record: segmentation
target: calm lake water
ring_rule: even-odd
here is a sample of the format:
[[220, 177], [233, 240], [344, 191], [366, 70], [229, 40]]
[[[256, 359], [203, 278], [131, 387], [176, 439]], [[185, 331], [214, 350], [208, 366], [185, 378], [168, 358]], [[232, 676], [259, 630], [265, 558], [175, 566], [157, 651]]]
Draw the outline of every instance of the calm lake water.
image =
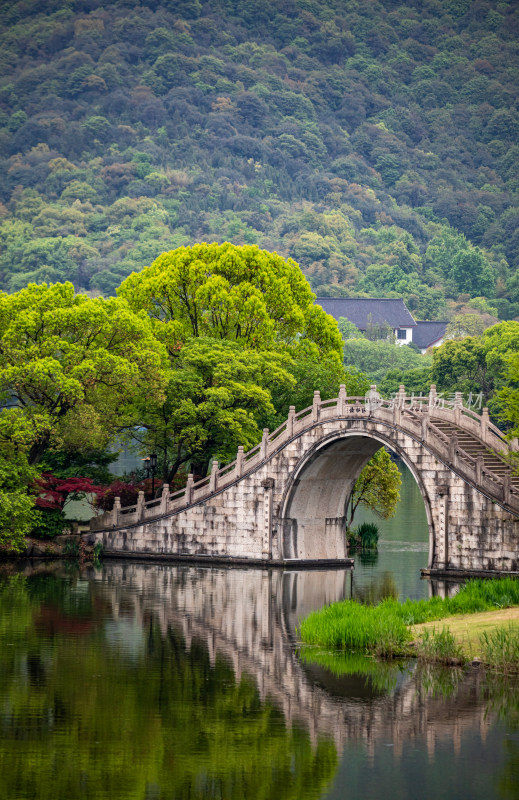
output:
[[405, 798], [517, 798], [519, 794], [519, 685], [477, 670], [443, 670], [341, 657], [300, 648], [295, 630], [299, 619], [312, 609], [350, 595], [370, 599], [389, 591], [413, 597], [427, 596], [431, 588], [418, 574], [427, 561], [428, 546], [424, 512], [416, 487], [406, 477], [400, 517], [383, 526], [378, 559], [349, 570], [311, 571], [221, 569], [116, 561], [82, 569], [63, 563], [6, 567], [0, 574], [0, 798], [8, 800], [179, 800], [269, 800]]

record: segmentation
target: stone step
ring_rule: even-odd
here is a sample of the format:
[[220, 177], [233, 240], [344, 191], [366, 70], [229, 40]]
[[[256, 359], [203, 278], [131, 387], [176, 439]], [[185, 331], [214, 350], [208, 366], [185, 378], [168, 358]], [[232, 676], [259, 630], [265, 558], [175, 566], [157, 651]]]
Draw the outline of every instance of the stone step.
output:
[[[483, 457], [483, 468], [500, 478], [504, 478], [511, 471], [507, 463], [489, 450], [484, 444], [471, 434], [458, 428], [450, 422], [439, 420], [435, 420], [433, 424], [443, 432], [449, 438], [456, 437], [457, 445], [473, 458]], [[510, 483], [514, 488], [519, 487], [519, 476], [510, 476]]]

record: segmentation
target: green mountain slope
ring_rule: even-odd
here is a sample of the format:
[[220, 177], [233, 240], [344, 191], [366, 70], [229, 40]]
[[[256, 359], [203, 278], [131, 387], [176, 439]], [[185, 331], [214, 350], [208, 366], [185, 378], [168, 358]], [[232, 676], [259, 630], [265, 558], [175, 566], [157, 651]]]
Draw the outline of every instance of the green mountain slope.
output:
[[503, 319], [519, 315], [518, 3], [477, 0], [425, 0], [411, 4], [341, 0], [177, 0], [99, 3], [94, 0], [28, 0], [0, 5], [0, 158], [0, 288], [13, 292], [31, 280], [72, 280], [78, 288], [111, 294], [124, 277], [150, 263], [161, 251], [201, 240], [252, 243], [297, 259], [318, 293], [403, 295], [416, 316], [427, 319], [447, 313], [446, 301], [489, 296]]

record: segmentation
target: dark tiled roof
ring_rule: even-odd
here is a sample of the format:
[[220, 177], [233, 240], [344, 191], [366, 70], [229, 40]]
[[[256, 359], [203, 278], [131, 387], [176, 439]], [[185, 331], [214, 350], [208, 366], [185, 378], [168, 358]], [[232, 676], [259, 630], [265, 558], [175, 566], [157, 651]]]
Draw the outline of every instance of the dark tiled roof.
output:
[[413, 331], [413, 343], [422, 348], [427, 348], [440, 339], [445, 335], [446, 328], [448, 323], [445, 321], [429, 321], [423, 322], [417, 322], [417, 326]]
[[317, 297], [315, 302], [337, 320], [341, 317], [345, 317], [355, 324], [361, 330], [366, 330], [369, 324], [374, 325], [387, 323], [391, 328], [408, 327], [415, 327], [416, 323], [402, 299], [351, 298]]

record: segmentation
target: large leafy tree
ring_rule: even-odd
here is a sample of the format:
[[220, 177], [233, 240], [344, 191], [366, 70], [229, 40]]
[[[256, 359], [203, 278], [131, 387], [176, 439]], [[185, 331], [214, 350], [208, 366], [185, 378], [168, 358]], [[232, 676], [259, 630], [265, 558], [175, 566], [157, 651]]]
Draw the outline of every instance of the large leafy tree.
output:
[[3, 410], [0, 414], [0, 548], [15, 551], [24, 550], [24, 536], [29, 533], [35, 520], [34, 499], [26, 489], [37, 479], [38, 471], [28, 463], [27, 453], [33, 440], [33, 425], [28, 422], [21, 409], [12, 408]]
[[381, 339], [374, 341], [370, 341], [365, 338], [353, 338], [345, 340], [344, 347], [344, 361], [347, 366], [352, 365], [366, 373], [377, 383], [381, 382], [390, 369], [408, 370], [428, 367], [431, 362], [429, 356], [422, 356], [409, 346], [397, 346], [393, 342]]
[[467, 392], [483, 392], [486, 398], [493, 389], [494, 378], [488, 367], [486, 350], [482, 337], [471, 336], [457, 340], [448, 340], [433, 351], [432, 380], [436, 385], [439, 392], [452, 393], [456, 391]]
[[76, 450], [105, 446], [115, 431], [135, 422], [139, 398], [143, 393], [160, 400], [165, 379], [164, 368], [166, 361], [164, 349], [154, 336], [148, 319], [131, 311], [125, 302], [114, 298], [93, 300], [75, 293], [71, 283], [49, 285], [32, 285], [14, 295], [0, 294], [0, 396], [3, 401], [21, 409], [32, 434], [27, 456], [29, 464], [38, 464], [48, 448]]
[[193, 336], [205, 336], [239, 342], [243, 347], [263, 350], [314, 344], [321, 354], [334, 351], [340, 354], [342, 344], [337, 325], [320, 307], [313, 304], [314, 296], [307, 281], [296, 262], [252, 246], [241, 247], [226, 243], [220, 245], [213, 243], [180, 248], [163, 254], [149, 267], [128, 277], [118, 290], [118, 296], [125, 298], [133, 310], [145, 310], [151, 318], [165, 324], [163, 336], [181, 340]]
[[147, 401], [143, 410], [141, 430], [133, 432], [144, 449], [152, 447], [161, 454], [163, 478], [170, 480], [181, 466], [189, 462], [193, 470], [205, 474], [211, 456], [226, 459], [234, 455], [237, 445], [251, 446], [259, 440], [262, 426], [275, 427], [295, 402], [300, 408], [311, 403], [314, 390], [320, 388], [327, 397], [336, 394], [340, 383], [349, 381], [349, 389], [359, 384], [358, 377], [348, 376], [341, 363], [342, 341], [335, 321], [313, 302], [314, 296], [297, 263], [251, 246], [239, 247], [227, 243], [182, 247], [161, 256], [149, 267], [124, 281], [118, 293], [134, 310], [148, 314], [157, 337], [168, 349], [170, 360], [170, 378], [165, 402]]
[[498, 393], [496, 398], [499, 409], [499, 414], [500, 420], [509, 426], [509, 434], [515, 437], [519, 437], [519, 353], [514, 353], [516, 354], [508, 356], [505, 375], [506, 383]]
[[163, 396], [167, 358], [164, 348], [154, 337], [149, 319], [132, 312], [123, 300], [90, 299], [76, 293], [70, 284], [32, 285], [13, 295], [0, 294], [0, 400], [3, 406], [0, 416], [0, 455], [3, 463], [0, 472], [0, 542], [13, 549], [20, 549], [24, 537], [38, 521], [34, 511], [34, 501], [39, 493], [37, 479], [40, 472], [54, 462], [69, 465], [68, 475], [79, 474], [72, 464], [92, 460], [92, 451], [103, 449], [120, 428], [137, 423], [141, 396], [145, 394], [159, 401]]
[[489, 366], [500, 378], [496, 383], [496, 394], [491, 407], [500, 422], [505, 424], [509, 430], [509, 434], [515, 437], [519, 436], [519, 322], [509, 321], [495, 326], [485, 331], [484, 338], [488, 350], [487, 359]]

